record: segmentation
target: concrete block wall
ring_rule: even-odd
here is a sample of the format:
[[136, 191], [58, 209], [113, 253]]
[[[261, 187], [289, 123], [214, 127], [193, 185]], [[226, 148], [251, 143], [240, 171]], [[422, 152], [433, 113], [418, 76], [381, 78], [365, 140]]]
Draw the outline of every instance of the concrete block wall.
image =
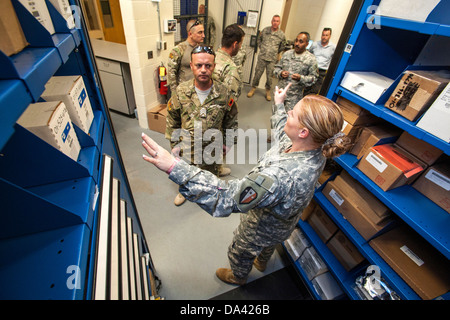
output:
[[[164, 19], [173, 19], [173, 1], [168, 1], [154, 2], [150, 0], [120, 0], [120, 3], [126, 41], [135, 96], [137, 113], [139, 124], [142, 128], [148, 128], [147, 115], [147, 110], [166, 101], [159, 93], [157, 70], [162, 61], [167, 68], [167, 60], [174, 43], [174, 33], [164, 33], [163, 26]], [[160, 40], [166, 41], [167, 45], [167, 49], [157, 50], [157, 42]], [[161, 24], [159, 29], [158, 8], [158, 4]], [[151, 51], [153, 58], [148, 58]], [[160, 34], [161, 29], [162, 39]]]

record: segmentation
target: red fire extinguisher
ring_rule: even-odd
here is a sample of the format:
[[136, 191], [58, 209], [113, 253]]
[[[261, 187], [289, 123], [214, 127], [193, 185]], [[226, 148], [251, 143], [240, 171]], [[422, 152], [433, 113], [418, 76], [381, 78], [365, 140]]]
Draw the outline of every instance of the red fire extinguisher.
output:
[[163, 63], [161, 63], [161, 65], [158, 69], [159, 87], [159, 91], [161, 95], [166, 95], [168, 94], [167, 79], [167, 71]]

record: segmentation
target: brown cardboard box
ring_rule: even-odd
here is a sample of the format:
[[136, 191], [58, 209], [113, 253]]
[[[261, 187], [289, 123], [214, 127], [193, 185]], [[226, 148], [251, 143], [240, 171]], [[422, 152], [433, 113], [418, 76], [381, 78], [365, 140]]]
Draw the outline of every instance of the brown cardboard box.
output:
[[347, 238], [343, 232], [339, 230], [329, 241], [327, 244], [327, 246], [337, 259], [343, 266], [347, 271], [349, 271], [364, 261], [365, 259], [361, 254], [353, 243]]
[[0, 1], [0, 50], [8, 56], [10, 56], [19, 52], [25, 48], [28, 44], [25, 37], [22, 29], [18, 19], [16, 13], [10, 0], [6, 0], [4, 1]]
[[351, 101], [341, 97], [338, 97], [336, 102], [341, 108], [345, 121], [354, 126], [362, 125], [366, 125], [373, 124], [379, 121], [379, 118], [371, 114], [370, 112], [356, 104]]
[[435, 71], [415, 70], [413, 71], [406, 71], [390, 97], [385, 104], [385, 107], [401, 115], [410, 121], [414, 121], [428, 109], [449, 81], [449, 77], [442, 73]]
[[418, 235], [415, 231], [404, 225], [389, 231], [382, 235], [370, 241], [369, 244], [392, 268], [422, 299], [433, 299], [447, 292], [450, 288], [450, 262], [445, 257], [426, 241]]
[[392, 143], [396, 141], [401, 134], [402, 130], [387, 123], [383, 123], [374, 126], [366, 127], [362, 130], [359, 136], [355, 142], [356, 142], [350, 153], [356, 155], [359, 160], [364, 154], [365, 154], [367, 150], [373, 146], [380, 144]]
[[413, 136], [407, 132], [405, 130], [396, 142], [395, 144], [412, 154], [424, 162], [429, 166], [433, 164], [444, 152], [438, 148], [433, 146], [426, 142]]
[[357, 167], [361, 171], [384, 191], [390, 190], [407, 184], [411, 184], [426, 168], [426, 164], [398, 146], [394, 144], [386, 144], [375, 146], [369, 149], [358, 164]]
[[450, 164], [447, 162], [441, 162], [443, 163], [436, 164], [432, 166], [424, 173], [420, 176], [412, 186], [417, 190], [435, 203], [442, 208], [447, 212], [450, 213]]
[[322, 191], [324, 195], [336, 208], [342, 215], [361, 235], [365, 240], [369, 240], [380, 232], [386, 227], [392, 223], [392, 219], [387, 219], [377, 224], [374, 223], [363, 214], [357, 203], [347, 194], [338, 188], [334, 181], [329, 181]]
[[166, 104], [165, 104], [161, 104], [149, 110], [147, 114], [148, 122], [149, 129], [154, 131], [159, 132], [164, 134], [166, 129], [167, 106]]
[[311, 200], [307, 207], [304, 209], [300, 217], [302, 219], [300, 220], [306, 221], [313, 212], [318, 205], [317, 204], [314, 200]]
[[321, 207], [317, 205], [312, 213], [309, 217], [307, 221], [312, 228], [325, 244], [338, 230], [338, 228], [336, 225], [327, 214], [323, 211]]
[[351, 199], [365, 216], [375, 224], [378, 225], [390, 217], [392, 213], [390, 209], [385, 205], [375, 196], [356, 180], [350, 176], [350, 174], [344, 170], [335, 178], [334, 182], [339, 189], [347, 195]]
[[359, 136], [361, 131], [363, 128], [364, 127], [360, 126], [353, 125], [344, 120], [344, 125], [341, 131], [348, 137], [349, 137], [352, 143], [356, 143], [355, 142]]

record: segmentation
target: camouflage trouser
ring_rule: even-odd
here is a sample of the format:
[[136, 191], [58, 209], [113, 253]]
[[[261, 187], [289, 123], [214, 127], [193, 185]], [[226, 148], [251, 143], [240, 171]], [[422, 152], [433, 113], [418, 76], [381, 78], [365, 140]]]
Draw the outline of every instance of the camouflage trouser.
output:
[[257, 87], [259, 84], [260, 79], [265, 70], [266, 72], [266, 79], [265, 88], [269, 90], [271, 90], [272, 84], [272, 78], [275, 65], [276, 62], [267, 61], [260, 59], [258, 59], [257, 64], [255, 69], [255, 73], [252, 84], [253, 87]]
[[238, 230], [236, 230], [231, 244], [228, 249], [228, 257], [231, 269], [235, 277], [242, 279], [246, 279], [252, 268], [253, 262], [256, 257], [258, 257], [258, 261], [265, 262], [269, 261], [276, 248], [276, 245], [260, 246], [256, 245], [251, 242], [247, 240], [239, 234]]

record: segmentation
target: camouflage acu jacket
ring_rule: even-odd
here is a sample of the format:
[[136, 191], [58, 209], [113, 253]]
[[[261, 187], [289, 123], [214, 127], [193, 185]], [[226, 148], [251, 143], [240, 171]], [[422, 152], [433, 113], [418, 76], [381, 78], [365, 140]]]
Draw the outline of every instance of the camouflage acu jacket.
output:
[[237, 100], [241, 93], [242, 86], [242, 82], [236, 65], [233, 61], [230, 55], [224, 51], [220, 47], [216, 52], [215, 62], [216, 64], [213, 74], [213, 79], [222, 82], [229, 89], [235, 100]]
[[[318, 73], [317, 61], [314, 55], [308, 51], [305, 50], [300, 56], [296, 56], [294, 49], [291, 49], [283, 54], [281, 59], [275, 66], [273, 74], [279, 79], [278, 84], [278, 88], [284, 88], [291, 82], [292, 84], [287, 93], [285, 101], [285, 106], [287, 110], [291, 110], [295, 105], [303, 96], [303, 89], [312, 85], [316, 82], [319, 74]], [[288, 78], [281, 78], [281, 71], [289, 71], [289, 75]], [[300, 80], [291, 79], [293, 74], [300, 74], [301, 76]]]
[[290, 140], [283, 131], [286, 120], [286, 114], [283, 103], [275, 106], [275, 111], [271, 119], [273, 127], [277, 134], [278, 142], [266, 153], [259, 160], [257, 165], [244, 178], [227, 181], [222, 180], [210, 173], [189, 165], [182, 160], [177, 163], [169, 176], [171, 180], [180, 185], [179, 191], [189, 200], [196, 203], [211, 215], [215, 217], [225, 217], [234, 212], [246, 214], [241, 217], [241, 222], [237, 231], [240, 235], [245, 237], [255, 245], [266, 246], [275, 244], [285, 240], [295, 227], [303, 210], [313, 197], [315, 186], [325, 164], [325, 160], [320, 149], [289, 153], [284, 153], [292, 145]]
[[193, 48], [187, 40], [174, 47], [171, 51], [169, 55], [167, 73], [167, 79], [171, 92], [175, 92], [176, 86], [180, 83], [191, 79], [194, 77], [191, 69], [190, 68], [190, 54]]
[[260, 50], [258, 58], [267, 61], [273, 62], [277, 61], [279, 51], [280, 52], [284, 50], [286, 40], [285, 35], [283, 31], [279, 29], [273, 33], [271, 30], [271, 26], [270, 26], [263, 29], [260, 33], [258, 39], [258, 46]]
[[[196, 123], [198, 128], [201, 124], [202, 134], [209, 129], [216, 129], [224, 132], [223, 136], [224, 142], [226, 138], [225, 129], [237, 129], [237, 124], [236, 120], [237, 114], [237, 110], [233, 108], [234, 100], [230, 95], [224, 84], [214, 81], [210, 93], [202, 105], [196, 92], [193, 79], [182, 83], [177, 87], [175, 93], [168, 102], [165, 137], [170, 140], [176, 129], [184, 129], [190, 134], [191, 142], [194, 143], [194, 131]], [[178, 142], [171, 142], [172, 149]], [[208, 145], [207, 140], [202, 145]]]

